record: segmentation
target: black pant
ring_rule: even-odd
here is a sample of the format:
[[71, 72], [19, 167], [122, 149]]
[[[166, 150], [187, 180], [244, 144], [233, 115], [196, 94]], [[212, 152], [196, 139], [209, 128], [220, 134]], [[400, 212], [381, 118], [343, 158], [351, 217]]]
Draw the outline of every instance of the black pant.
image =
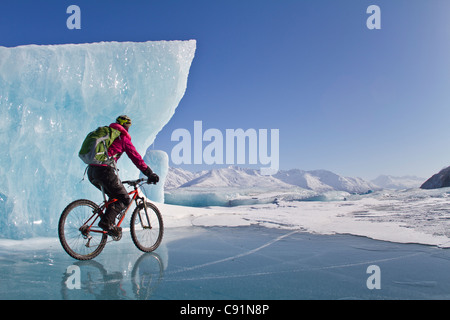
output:
[[131, 200], [126, 189], [125, 188], [112, 167], [106, 166], [89, 166], [87, 173], [89, 181], [96, 187], [101, 190], [101, 187], [103, 187], [104, 191], [108, 196], [110, 201], [112, 199], [117, 199], [119, 200], [108, 206], [102, 220], [110, 224], [114, 224], [114, 220], [117, 215], [122, 210], [126, 208], [129, 204]]

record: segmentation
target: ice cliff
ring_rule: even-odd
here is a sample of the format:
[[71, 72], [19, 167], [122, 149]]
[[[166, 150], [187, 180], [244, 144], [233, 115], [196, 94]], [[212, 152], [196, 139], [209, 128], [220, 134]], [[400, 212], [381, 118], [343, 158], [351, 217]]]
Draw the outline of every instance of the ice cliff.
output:
[[[100, 199], [102, 195], [86, 180], [81, 182], [85, 166], [77, 156], [81, 144], [87, 133], [101, 125], [109, 125], [119, 114], [128, 114], [133, 120], [133, 125], [130, 129], [133, 143], [143, 157], [157, 134], [172, 117], [185, 92], [190, 67], [195, 53], [196, 41], [129, 42], [107, 42], [88, 44], [75, 44], [42, 46], [32, 45], [10, 48], [0, 47], [0, 107], [2, 123], [0, 127], [0, 237], [17, 238], [36, 236], [54, 236], [60, 213], [70, 201], [80, 198]], [[128, 159], [120, 159], [119, 164], [121, 178], [126, 179], [138, 178], [138, 172]]]

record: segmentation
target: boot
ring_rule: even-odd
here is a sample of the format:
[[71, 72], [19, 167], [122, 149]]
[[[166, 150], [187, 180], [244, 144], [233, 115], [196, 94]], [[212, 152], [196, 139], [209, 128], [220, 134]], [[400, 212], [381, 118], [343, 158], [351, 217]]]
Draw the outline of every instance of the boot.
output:
[[98, 225], [101, 228], [105, 231], [107, 232], [107, 234], [113, 237], [118, 237], [121, 235], [122, 229], [121, 227], [116, 226], [105, 219], [101, 219]]
[[100, 221], [98, 225], [101, 228], [105, 231], [107, 231], [112, 230], [115, 225], [115, 219], [118, 213], [120, 213], [124, 206], [124, 205], [118, 202], [114, 202], [107, 208], [104, 215], [102, 215]]

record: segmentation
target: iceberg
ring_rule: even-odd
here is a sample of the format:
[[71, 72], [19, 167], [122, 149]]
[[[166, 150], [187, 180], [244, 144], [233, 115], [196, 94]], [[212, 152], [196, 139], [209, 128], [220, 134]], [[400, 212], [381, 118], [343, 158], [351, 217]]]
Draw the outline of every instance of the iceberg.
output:
[[[144, 184], [141, 188], [147, 198], [159, 203], [164, 203], [164, 188], [166, 177], [168, 173], [169, 167], [169, 158], [167, 153], [163, 151], [159, 150], [154, 150], [148, 149], [143, 159], [144, 159], [145, 163], [151, 167], [153, 171], [157, 173], [159, 177], [159, 183], [155, 185], [151, 184], [151, 185]], [[141, 179], [146, 177], [140, 172]]]
[[[133, 125], [130, 129], [133, 143], [142, 156], [153, 142], [157, 134], [172, 117], [186, 90], [189, 71], [196, 49], [196, 40], [184, 41], [130, 42], [106, 42], [87, 44], [47, 45], [30, 45], [11, 48], [0, 47], [0, 107], [3, 123], [0, 129], [0, 195], [0, 219], [1, 237], [18, 239], [36, 236], [46, 236], [55, 234], [60, 213], [69, 202], [82, 197], [101, 201], [101, 194], [86, 180], [81, 182], [85, 166], [78, 157], [79, 148], [87, 133], [101, 125], [109, 125], [119, 114], [128, 114], [133, 120]], [[138, 171], [125, 156], [119, 162], [120, 176], [123, 180], [138, 178]]]

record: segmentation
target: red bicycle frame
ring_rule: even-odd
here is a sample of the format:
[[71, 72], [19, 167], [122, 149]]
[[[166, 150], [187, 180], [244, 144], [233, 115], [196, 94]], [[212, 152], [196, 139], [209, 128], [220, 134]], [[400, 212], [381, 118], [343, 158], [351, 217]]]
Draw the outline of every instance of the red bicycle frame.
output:
[[[111, 204], [119, 200], [117, 199], [113, 199], [109, 201], [105, 200], [99, 208], [95, 210], [92, 216], [85, 222], [81, 228], [85, 229], [85, 232], [93, 232], [106, 234], [108, 232], [99, 228], [99, 229], [92, 228], [96, 222], [99, 217], [104, 214], [105, 209]], [[126, 215], [134, 200], [135, 202], [138, 197], [138, 188], [135, 184], [135, 189], [129, 192], [128, 195], [132, 196], [130, 203], [127, 208], [123, 212], [119, 221], [117, 225], [119, 228]]]

